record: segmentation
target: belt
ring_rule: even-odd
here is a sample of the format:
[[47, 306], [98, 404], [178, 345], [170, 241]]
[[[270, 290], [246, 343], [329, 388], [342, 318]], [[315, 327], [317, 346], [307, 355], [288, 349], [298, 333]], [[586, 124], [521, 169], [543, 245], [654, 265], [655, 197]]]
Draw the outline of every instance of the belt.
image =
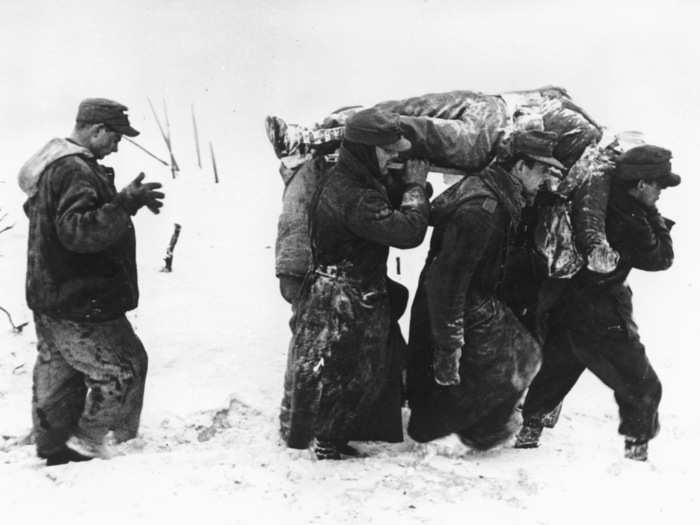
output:
[[339, 280], [344, 280], [359, 283], [361, 280], [356, 276], [346, 267], [335, 265], [318, 265], [314, 271], [317, 274], [329, 278]]

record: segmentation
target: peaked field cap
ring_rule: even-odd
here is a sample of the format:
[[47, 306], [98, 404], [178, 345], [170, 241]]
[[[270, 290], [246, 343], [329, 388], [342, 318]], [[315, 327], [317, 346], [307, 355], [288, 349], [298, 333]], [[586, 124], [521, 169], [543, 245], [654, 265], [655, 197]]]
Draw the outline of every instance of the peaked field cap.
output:
[[358, 112], [348, 119], [345, 126], [344, 138], [349, 141], [367, 145], [379, 146], [392, 151], [405, 151], [411, 148], [411, 142], [403, 137], [399, 121], [399, 115], [374, 108], [370, 108]]
[[618, 157], [616, 164], [615, 176], [619, 179], [627, 181], [636, 180], [657, 181], [663, 187], [671, 187], [679, 185], [682, 177], [672, 172], [671, 163], [672, 154], [670, 150], [657, 146], [647, 144], [632, 148]]
[[526, 156], [537, 161], [557, 168], [561, 170], [565, 170], [564, 166], [560, 161], [553, 157], [553, 151], [556, 144], [556, 133], [537, 130], [527, 130], [514, 133], [512, 139], [513, 140], [512, 153]]
[[131, 126], [127, 114], [128, 107], [115, 101], [103, 98], [89, 98], [83, 100], [79, 106], [76, 121], [91, 124], [103, 124], [112, 130], [121, 134], [132, 137], [139, 135], [139, 132]]

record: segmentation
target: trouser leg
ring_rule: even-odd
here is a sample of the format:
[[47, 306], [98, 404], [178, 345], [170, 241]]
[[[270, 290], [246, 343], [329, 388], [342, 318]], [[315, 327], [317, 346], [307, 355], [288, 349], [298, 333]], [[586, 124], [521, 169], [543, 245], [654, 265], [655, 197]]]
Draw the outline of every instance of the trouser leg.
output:
[[142, 345], [125, 317], [105, 322], [75, 322], [42, 316], [44, 324], [49, 328], [45, 333], [51, 344], [70, 367], [83, 375], [86, 390], [83, 409], [74, 432], [75, 436], [95, 446], [100, 446], [109, 430], [114, 430], [122, 435], [122, 439], [136, 432], [143, 399], [143, 392], [147, 363]]
[[132, 439], [137, 436], [140, 423], [140, 418], [143, 406], [148, 366], [148, 356], [142, 343], [133, 330], [127, 320], [121, 331], [123, 342], [119, 345], [123, 352], [123, 356], [131, 365], [133, 372], [133, 379], [132, 388], [126, 388], [122, 409], [122, 421], [113, 429], [116, 441], [120, 442]]
[[530, 385], [523, 407], [523, 416], [526, 424], [540, 420], [559, 405], [577, 381], [584, 370], [585, 366], [573, 351], [571, 342], [565, 327], [556, 327], [551, 330], [543, 348], [543, 360], [541, 368]]
[[631, 335], [619, 331], [614, 333], [609, 333], [594, 344], [584, 344], [582, 337], [575, 334], [572, 338], [575, 350], [587, 367], [608, 386], [613, 389], [620, 413], [619, 433], [645, 442], [657, 435], [659, 429], [658, 408], [662, 392], [661, 384], [646, 355], [644, 347], [635, 334]]
[[35, 315], [38, 344], [38, 353], [33, 373], [32, 418], [37, 454], [41, 457], [47, 457], [63, 449], [68, 438], [74, 433], [84, 406], [86, 390], [83, 375], [72, 367], [61, 355], [46, 336], [46, 325]]
[[[280, 435], [285, 441], [289, 432], [289, 425], [291, 405], [291, 392], [293, 385], [293, 362], [294, 362], [291, 342], [287, 354], [287, 360], [284, 378], [282, 399], [280, 405]], [[280, 291], [282, 296], [291, 305], [292, 315], [289, 321], [289, 326], [293, 335], [297, 316], [297, 310], [298, 300], [303, 284], [303, 278], [290, 276], [279, 276]]]
[[290, 344], [288, 348], [287, 359], [284, 378], [282, 399], [280, 405], [280, 412], [279, 416], [280, 426], [280, 435], [284, 441], [288, 438], [291, 415], [291, 400], [293, 385], [293, 379], [294, 371], [293, 367], [294, 363], [293, 349], [290, 342]]

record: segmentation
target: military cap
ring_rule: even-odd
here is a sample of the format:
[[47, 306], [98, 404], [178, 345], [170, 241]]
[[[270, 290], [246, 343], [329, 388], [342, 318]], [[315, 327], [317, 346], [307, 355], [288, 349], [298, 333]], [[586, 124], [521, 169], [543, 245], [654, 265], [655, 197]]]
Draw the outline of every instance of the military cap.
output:
[[562, 163], [553, 157], [553, 152], [556, 142], [557, 135], [551, 132], [536, 130], [515, 131], [512, 136], [512, 147], [511, 151], [513, 155], [523, 155], [537, 161], [557, 168], [560, 170], [566, 170]]
[[681, 177], [671, 171], [672, 152], [662, 147], [651, 145], [642, 145], [633, 148], [622, 154], [616, 161], [615, 177], [624, 181], [642, 180], [649, 181], [656, 180], [661, 187], [671, 187], [679, 185], [681, 181]]
[[100, 98], [89, 98], [82, 101], [79, 106], [76, 121], [91, 124], [103, 124], [113, 131], [132, 137], [136, 136], [140, 133], [131, 126], [126, 112], [129, 108], [119, 103], [108, 99]]
[[399, 123], [399, 115], [374, 108], [360, 111], [348, 119], [345, 126], [344, 138], [349, 141], [369, 145], [379, 146], [385, 149], [399, 152], [409, 150], [412, 143], [404, 137]]

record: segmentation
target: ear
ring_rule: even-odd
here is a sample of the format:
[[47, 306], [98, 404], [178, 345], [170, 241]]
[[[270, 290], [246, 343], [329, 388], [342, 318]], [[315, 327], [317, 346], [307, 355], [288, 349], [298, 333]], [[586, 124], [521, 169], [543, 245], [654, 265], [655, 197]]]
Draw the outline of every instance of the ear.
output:
[[522, 173], [522, 169], [524, 164], [524, 160], [520, 159], [514, 164], [512, 170], [514, 174]]
[[99, 123], [92, 125], [91, 132], [92, 137], [96, 137], [106, 130], [106, 126], [103, 124]]

